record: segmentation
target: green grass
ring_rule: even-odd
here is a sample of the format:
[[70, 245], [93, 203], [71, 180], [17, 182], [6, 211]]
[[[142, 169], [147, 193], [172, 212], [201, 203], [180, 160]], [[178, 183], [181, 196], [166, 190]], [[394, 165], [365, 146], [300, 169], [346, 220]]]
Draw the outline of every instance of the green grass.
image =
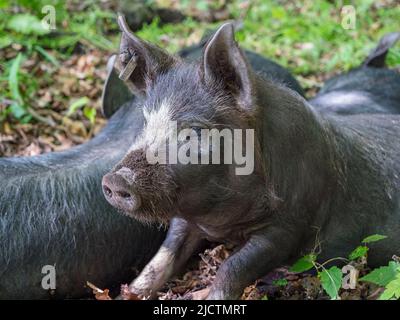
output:
[[[296, 1], [260, 0], [254, 0], [250, 9], [243, 20], [243, 28], [237, 33], [236, 38], [243, 47], [253, 50], [278, 61], [285, 66], [290, 68], [294, 73], [304, 75], [337, 72], [343, 71], [359, 65], [370, 51], [376, 44], [379, 38], [386, 33], [400, 30], [400, 5], [393, 4], [388, 7], [375, 7], [372, 0], [363, 1], [356, 5], [356, 28], [352, 30], [347, 30], [341, 27], [341, 15], [342, 1], [336, 1], [334, 5], [329, 1], [322, 0], [312, 1]], [[187, 44], [187, 39], [190, 34], [206, 28], [216, 28], [220, 23], [209, 24], [199, 23], [189, 19], [179, 25], [173, 25], [161, 26], [155, 22], [144, 27], [138, 34], [173, 51], [177, 50], [181, 44]], [[398, 45], [389, 54], [388, 61], [391, 66], [400, 64], [400, 49]], [[234, 1], [230, 6], [230, 11], [234, 18], [239, 18], [242, 11], [239, 7], [241, 1]], [[171, 40], [166, 44], [160, 40], [166, 36]]]
[[[118, 41], [117, 26], [115, 22], [115, 13], [108, 11], [102, 10], [95, 1], [88, 1], [86, 9], [81, 11], [73, 11], [65, 5], [65, 1], [55, 0], [50, 2], [46, 0], [16, 0], [19, 10], [15, 12], [14, 1], [0, 0], [0, 67], [3, 72], [0, 76], [0, 101], [12, 101], [0, 109], [0, 123], [10, 116], [22, 123], [28, 122], [32, 119], [40, 120], [35, 112], [35, 94], [39, 88], [48, 85], [51, 91], [52, 77], [56, 69], [60, 67], [60, 62], [70, 57], [73, 51], [79, 47], [89, 50], [95, 48], [104, 51], [104, 55], [109, 55], [117, 46]], [[53, 68], [47, 68], [45, 73], [38, 78], [33, 77], [22, 68], [23, 63], [33, 59], [42, 64], [49, 62]], [[42, 11], [42, 7], [49, 4], [54, 5], [56, 14], [56, 30], [50, 31], [43, 28], [41, 20], [45, 15]], [[15, 56], [4, 58], [5, 52], [12, 53], [15, 47]], [[114, 31], [111, 37], [105, 34], [110, 31]], [[78, 4], [78, 1], [68, 1], [72, 4]]]

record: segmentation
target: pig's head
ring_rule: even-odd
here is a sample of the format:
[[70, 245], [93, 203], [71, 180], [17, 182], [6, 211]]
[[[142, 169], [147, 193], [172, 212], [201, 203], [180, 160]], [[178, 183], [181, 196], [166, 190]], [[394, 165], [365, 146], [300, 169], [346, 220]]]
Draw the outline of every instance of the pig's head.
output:
[[[140, 39], [134, 35], [124, 26], [121, 42], [122, 62], [126, 62], [135, 54], [137, 64], [135, 69], [128, 79], [138, 98], [138, 104], [142, 106], [145, 120], [143, 130], [120, 163], [103, 178], [103, 191], [109, 203], [123, 211], [127, 214], [145, 222], [166, 222], [173, 216], [178, 214], [184, 216], [209, 215], [216, 207], [220, 212], [224, 207], [228, 210], [238, 209], [237, 195], [249, 189], [248, 185], [244, 188], [241, 179], [257, 179], [257, 170], [246, 177], [237, 175], [234, 164], [224, 164], [224, 151], [225, 139], [217, 146], [210, 144], [207, 148], [201, 147], [202, 132], [206, 129], [229, 130], [254, 128], [256, 102], [256, 78], [244, 56], [234, 39], [232, 24], [225, 24], [215, 34], [206, 46], [202, 58], [196, 64], [189, 64]], [[174, 163], [168, 155], [172, 152], [177, 152], [178, 159], [181, 146], [198, 137], [200, 146], [193, 151], [199, 163], [182, 163], [179, 159]], [[217, 147], [220, 153], [221, 164], [201, 164], [201, 157], [207, 155], [210, 162]], [[167, 162], [159, 163], [149, 159], [149, 155], [160, 155], [163, 153]], [[172, 148], [171, 138], [176, 132], [178, 136], [176, 149]], [[172, 124], [176, 123], [176, 131]]]

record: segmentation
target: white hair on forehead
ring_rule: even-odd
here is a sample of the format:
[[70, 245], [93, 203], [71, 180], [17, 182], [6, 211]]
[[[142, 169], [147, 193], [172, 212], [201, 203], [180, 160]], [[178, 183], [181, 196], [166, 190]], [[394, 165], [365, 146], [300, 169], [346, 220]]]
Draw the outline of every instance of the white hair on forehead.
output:
[[141, 149], [145, 149], [150, 148], [150, 150], [156, 150], [162, 145], [166, 142], [166, 140], [174, 128], [171, 124], [172, 119], [171, 106], [169, 99], [164, 99], [161, 103], [159, 108], [150, 110], [144, 109], [145, 126], [141, 134], [135, 141], [132, 145], [129, 150], [130, 151]]

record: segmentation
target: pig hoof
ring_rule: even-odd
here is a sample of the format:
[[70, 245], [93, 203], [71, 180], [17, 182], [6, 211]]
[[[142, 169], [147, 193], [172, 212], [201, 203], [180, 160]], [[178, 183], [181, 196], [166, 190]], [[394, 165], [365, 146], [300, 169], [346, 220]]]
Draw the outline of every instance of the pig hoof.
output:
[[210, 292], [210, 288], [205, 288], [198, 291], [193, 292], [191, 295], [191, 299], [194, 300], [205, 300], [209, 294]]
[[129, 286], [129, 294], [131, 297], [134, 296], [138, 298], [135, 300], [143, 300], [156, 299], [157, 296], [155, 291], [150, 288], [141, 288], [133, 286]]
[[210, 293], [207, 295], [206, 300], [223, 300], [227, 299], [222, 291], [223, 290], [210, 290]]

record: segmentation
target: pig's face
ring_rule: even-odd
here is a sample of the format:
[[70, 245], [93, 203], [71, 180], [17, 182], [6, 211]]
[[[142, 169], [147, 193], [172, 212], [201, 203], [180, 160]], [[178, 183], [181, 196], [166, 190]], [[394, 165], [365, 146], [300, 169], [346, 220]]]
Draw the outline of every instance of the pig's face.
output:
[[[130, 80], [137, 91], [142, 93], [142, 105], [145, 121], [142, 133], [131, 147], [122, 161], [109, 173], [103, 179], [103, 189], [105, 196], [109, 202], [129, 215], [146, 222], [166, 222], [173, 216], [179, 214], [186, 217], [191, 215], [203, 216], [225, 203], [229, 207], [229, 199], [233, 197], [239, 185], [234, 157], [231, 162], [223, 157], [227, 151], [232, 152], [235, 144], [233, 129], [247, 129], [252, 127], [252, 82], [251, 73], [243, 56], [233, 39], [233, 33], [231, 25], [225, 25], [216, 34], [207, 46], [203, 58], [199, 63], [191, 65], [181, 62], [161, 51], [135, 38], [135, 43], [130, 42], [131, 50], [138, 53], [138, 66]], [[225, 139], [212, 140], [222, 134]], [[152, 64], [154, 68], [148, 69], [146, 65]], [[162, 62], [156, 62], [161, 56]], [[222, 133], [225, 128], [226, 137]], [[226, 145], [231, 144], [232, 150]]]

